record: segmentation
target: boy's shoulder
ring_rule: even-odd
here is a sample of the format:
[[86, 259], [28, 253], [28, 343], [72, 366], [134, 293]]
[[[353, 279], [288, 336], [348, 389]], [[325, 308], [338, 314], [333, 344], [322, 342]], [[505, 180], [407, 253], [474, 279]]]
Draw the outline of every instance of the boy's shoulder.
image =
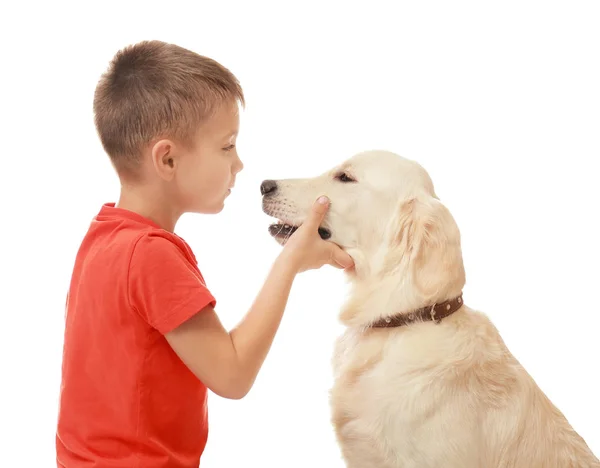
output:
[[[105, 204], [94, 218], [78, 252], [72, 277], [70, 292], [90, 302], [111, 310], [134, 310], [151, 326], [163, 333], [171, 330], [208, 304], [216, 305], [216, 300], [208, 289], [193, 252], [187, 243], [180, 236], [163, 229], [152, 221], [136, 213], [116, 207], [112, 204]], [[111, 304], [112, 299], [119, 304]]]
[[205, 282], [198, 267], [196, 258], [191, 248], [184, 239], [175, 234], [163, 229], [151, 220], [135, 212], [116, 207], [114, 203], [105, 203], [94, 217], [80, 246], [75, 260], [73, 280], [79, 281], [83, 278], [99, 286], [108, 283], [116, 284], [120, 283], [127, 284], [141, 276], [164, 278], [166, 272], [174, 270], [184, 270], [193, 271], [200, 281]]
[[179, 236], [164, 229], [151, 220], [137, 213], [124, 209], [116, 207], [114, 203], [105, 203], [92, 221], [86, 236], [82, 244], [82, 249], [88, 243], [90, 248], [103, 254], [124, 255], [128, 257], [155, 254], [160, 254], [160, 252], [183, 255], [196, 265], [196, 258], [191, 248], [186, 241]]

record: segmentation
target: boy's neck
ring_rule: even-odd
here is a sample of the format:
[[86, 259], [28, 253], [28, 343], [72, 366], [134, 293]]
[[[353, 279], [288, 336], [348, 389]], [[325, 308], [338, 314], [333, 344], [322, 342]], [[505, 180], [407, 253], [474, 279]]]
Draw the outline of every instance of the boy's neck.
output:
[[176, 224], [181, 214], [177, 212], [174, 208], [165, 202], [166, 197], [153, 188], [145, 186], [140, 186], [122, 185], [119, 199], [115, 206], [119, 208], [134, 212], [152, 221], [169, 232], [173, 232]]

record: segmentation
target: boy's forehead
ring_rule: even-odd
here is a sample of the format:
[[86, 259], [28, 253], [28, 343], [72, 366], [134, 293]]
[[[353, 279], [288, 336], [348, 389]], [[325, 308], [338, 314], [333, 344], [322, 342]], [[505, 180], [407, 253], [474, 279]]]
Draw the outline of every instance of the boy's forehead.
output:
[[219, 137], [229, 138], [230, 137], [236, 136], [239, 130], [239, 110], [237, 109], [237, 105], [234, 107], [230, 105], [221, 105], [203, 124], [204, 130], [214, 134]]

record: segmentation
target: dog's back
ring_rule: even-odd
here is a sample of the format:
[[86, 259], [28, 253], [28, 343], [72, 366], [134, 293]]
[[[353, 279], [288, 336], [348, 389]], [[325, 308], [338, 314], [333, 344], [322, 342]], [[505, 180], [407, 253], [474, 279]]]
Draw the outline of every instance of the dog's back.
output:
[[338, 342], [334, 362], [336, 381], [332, 394], [333, 420], [341, 447], [350, 467], [418, 467], [479, 468], [596, 467], [600, 465], [583, 440], [539, 389], [533, 380], [506, 348], [496, 329], [484, 315], [465, 307], [439, 324], [427, 322], [396, 329], [349, 331]]

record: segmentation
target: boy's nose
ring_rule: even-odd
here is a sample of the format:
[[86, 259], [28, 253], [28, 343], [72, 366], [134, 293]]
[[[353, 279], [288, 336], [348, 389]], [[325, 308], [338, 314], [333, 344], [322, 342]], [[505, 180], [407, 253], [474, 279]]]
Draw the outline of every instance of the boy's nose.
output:
[[264, 181], [263, 181], [260, 187], [261, 191], [262, 196], [273, 193], [277, 190], [277, 182], [273, 180], [266, 180]]

